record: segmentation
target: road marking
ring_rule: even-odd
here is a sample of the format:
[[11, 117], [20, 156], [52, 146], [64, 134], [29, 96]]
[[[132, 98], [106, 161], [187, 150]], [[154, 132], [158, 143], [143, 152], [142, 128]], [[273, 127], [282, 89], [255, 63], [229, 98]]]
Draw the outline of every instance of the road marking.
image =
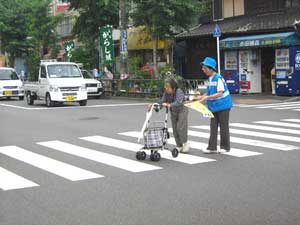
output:
[[32, 111], [37, 110], [50, 110], [67, 109], [78, 109], [91, 108], [95, 108], [112, 107], [117, 107], [134, 106], [144, 106], [150, 104], [148, 103], [131, 103], [127, 104], [116, 104], [98, 105], [90, 105], [82, 107], [78, 106], [73, 106], [55, 107], [47, 108], [46, 106], [42, 108], [43, 107], [39, 107], [35, 108], [18, 106], [6, 104], [0, 104], [0, 106], [11, 107], [11, 108], [15, 108]]
[[[244, 130], [231, 128], [230, 131], [230, 133], [242, 135], [252, 136], [265, 138], [282, 140], [285, 141], [295, 142], [299, 143], [300, 142], [300, 138], [291, 136], [282, 135], [266, 133], [261, 132]], [[205, 125], [201, 126], [192, 126], [192, 128], [208, 130], [210, 130], [210, 127], [208, 126], [204, 126]]]
[[51, 141], [47, 142], [42, 142], [38, 143], [38, 144], [55, 150], [73, 155], [83, 158], [98, 162], [104, 164], [115, 167], [132, 172], [141, 172], [162, 169], [161, 167], [151, 165], [133, 160], [128, 159], [110, 154], [82, 147], [59, 141]]
[[[285, 151], [296, 150], [300, 148], [296, 146], [282, 144], [270, 142], [254, 140], [255, 139], [250, 139], [234, 137], [230, 137], [230, 141], [234, 143], [238, 143], [240, 144], [256, 146], [264, 148], [268, 148], [273, 149]], [[191, 136], [206, 138], [209, 138], [209, 133], [207, 133], [196, 131], [189, 130], [188, 133]], [[170, 131], [171, 133], [171, 130]]]
[[39, 185], [18, 175], [7, 170], [1, 167], [0, 168], [0, 188], [5, 191], [10, 190], [26, 188], [39, 186]]
[[292, 106], [286, 107], [278, 107], [272, 109], [282, 110], [295, 109], [300, 109], [300, 105], [296, 106]]
[[103, 176], [83, 169], [64, 163], [44, 156], [37, 154], [15, 146], [8, 146], [6, 147], [0, 147], [0, 153], [1, 153], [10, 157], [21, 161], [41, 169], [54, 174], [72, 181], [76, 181], [103, 177]]
[[287, 104], [289, 103], [281, 104], [270, 105], [255, 107], [260, 109], [273, 108], [281, 108], [288, 107], [299, 106], [300, 104], [300, 102], [295, 103], [297, 102], [294, 103], [290, 104], [292, 103]]
[[300, 103], [299, 101], [294, 101], [296, 102], [285, 102], [281, 103], [281, 102], [276, 103], [264, 104], [248, 105], [242, 104], [238, 106], [240, 107], [271, 107], [276, 106], [274, 107], [278, 106], [283, 105], [281, 106], [288, 105], [296, 104]]
[[[262, 155], [264, 153], [261, 153], [250, 151], [233, 148], [231, 148], [231, 151], [226, 153], [221, 153], [223, 154], [232, 156], [237, 157], [246, 157], [258, 155]], [[187, 141], [190, 143], [191, 147], [192, 148], [200, 150], [206, 149], [207, 148], [207, 144], [202, 142], [191, 141]], [[128, 132], [124, 133], [121, 133], [121, 135], [137, 138], [139, 137], [139, 132]], [[173, 138], [171, 138], [167, 140], [169, 144], [176, 145], [175, 139]]]
[[[111, 138], [100, 136], [89, 136], [91, 137], [86, 137], [80, 138], [80, 139], [88, 141], [95, 143], [112, 147], [124, 150], [135, 152], [140, 151], [143, 146], [139, 144]], [[211, 159], [196, 156], [181, 154], [179, 154], [177, 158], [173, 158], [170, 152], [168, 151], [160, 151], [161, 156], [166, 159], [175, 161], [188, 164], [195, 164], [209, 162], [216, 161]], [[125, 134], [129, 135], [129, 131], [125, 133], [121, 133], [121, 135], [125, 135]]]
[[296, 124], [288, 123], [281, 122], [267, 121], [255, 121], [254, 123], [269, 125], [281, 126], [283, 127], [296, 128], [300, 128], [300, 124]]
[[291, 122], [300, 123], [300, 119], [282, 119], [281, 121]]
[[269, 131], [285, 133], [294, 134], [300, 134], [300, 130], [297, 130], [282, 128], [268, 126], [254, 125], [250, 124], [236, 123], [231, 123], [230, 126], [243, 128], [247, 128], [259, 130]]

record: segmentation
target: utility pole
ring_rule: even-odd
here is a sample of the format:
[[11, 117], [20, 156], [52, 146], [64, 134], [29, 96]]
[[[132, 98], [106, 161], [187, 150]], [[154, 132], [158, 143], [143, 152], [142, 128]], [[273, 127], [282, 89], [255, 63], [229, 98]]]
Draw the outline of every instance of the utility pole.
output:
[[119, 19], [120, 37], [120, 72], [121, 76], [123, 76], [128, 74], [127, 67], [128, 47], [127, 46], [127, 25], [126, 6], [126, 0], [119, 0]]

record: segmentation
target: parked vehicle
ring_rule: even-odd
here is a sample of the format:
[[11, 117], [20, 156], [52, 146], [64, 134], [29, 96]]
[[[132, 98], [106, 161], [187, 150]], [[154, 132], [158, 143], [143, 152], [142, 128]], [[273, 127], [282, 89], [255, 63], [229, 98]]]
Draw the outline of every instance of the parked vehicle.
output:
[[101, 81], [95, 79], [91, 73], [89, 71], [85, 70], [81, 70], [82, 73], [84, 78], [86, 87], [87, 89], [88, 97], [93, 96], [99, 98], [103, 95], [104, 91], [103, 84]]
[[18, 97], [20, 101], [21, 100], [24, 100], [24, 89], [22, 81], [20, 79], [13, 68], [1, 67], [0, 68], [0, 98], [5, 98], [9, 99], [12, 97]]
[[87, 103], [87, 92], [84, 79], [78, 66], [76, 63], [66, 62], [62, 62], [50, 61], [44, 60], [46, 61], [41, 61], [39, 72], [38, 81], [34, 82], [26, 82], [24, 86], [25, 88], [25, 93], [28, 105], [33, 105], [35, 100], [44, 100], [48, 108], [49, 107], [53, 107], [55, 103], [74, 102], [78, 102], [81, 106], [85, 106]]

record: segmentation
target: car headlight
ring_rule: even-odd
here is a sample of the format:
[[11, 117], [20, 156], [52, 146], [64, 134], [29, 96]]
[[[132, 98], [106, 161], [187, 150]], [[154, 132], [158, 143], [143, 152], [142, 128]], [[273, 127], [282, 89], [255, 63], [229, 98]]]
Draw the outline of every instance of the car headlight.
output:
[[24, 87], [22, 86], [18, 86], [18, 89], [24, 89]]
[[50, 85], [50, 89], [49, 87], [50, 92], [58, 92], [59, 90], [58, 86], [52, 85]]
[[102, 88], [102, 84], [100, 83], [98, 83], [97, 86], [98, 88]]
[[87, 89], [85, 84], [84, 83], [81, 87], [81, 91], [86, 91]]

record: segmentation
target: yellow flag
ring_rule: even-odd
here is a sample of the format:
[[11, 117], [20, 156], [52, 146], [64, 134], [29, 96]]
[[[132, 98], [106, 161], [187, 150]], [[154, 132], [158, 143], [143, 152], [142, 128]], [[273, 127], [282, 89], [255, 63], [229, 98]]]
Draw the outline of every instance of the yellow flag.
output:
[[193, 109], [199, 112], [204, 116], [202, 117], [213, 118], [214, 118], [214, 115], [213, 114], [205, 105], [198, 101], [191, 101], [193, 102], [189, 102], [185, 103], [185, 106], [189, 108]]

